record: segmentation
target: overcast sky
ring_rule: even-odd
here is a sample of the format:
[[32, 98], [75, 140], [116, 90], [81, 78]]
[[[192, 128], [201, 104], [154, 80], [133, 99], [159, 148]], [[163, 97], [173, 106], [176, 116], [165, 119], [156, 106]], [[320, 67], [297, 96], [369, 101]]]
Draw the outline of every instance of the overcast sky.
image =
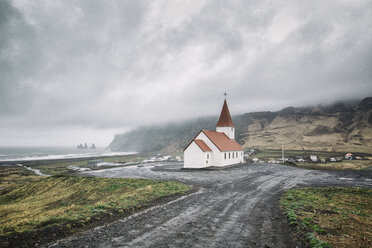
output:
[[0, 146], [27, 145], [65, 145], [74, 146], [78, 143], [93, 142], [100, 146], [108, 146], [116, 133], [121, 133], [138, 126], [219, 114], [223, 101], [223, 92], [227, 91], [230, 110], [233, 114], [266, 110], [278, 110], [287, 106], [304, 106], [352, 98], [361, 98], [372, 95], [372, 1], [362, 0], [319, 0], [225, 1], [181, 0], [177, 1], [73, 0], [0, 0]]

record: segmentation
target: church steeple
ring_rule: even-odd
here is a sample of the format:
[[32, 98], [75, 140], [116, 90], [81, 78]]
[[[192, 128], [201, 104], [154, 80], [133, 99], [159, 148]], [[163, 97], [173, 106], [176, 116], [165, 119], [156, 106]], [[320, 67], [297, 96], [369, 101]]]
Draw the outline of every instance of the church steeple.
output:
[[234, 125], [232, 121], [228, 106], [225, 98], [224, 102], [223, 107], [221, 111], [220, 117], [216, 126], [219, 127], [234, 127]]
[[[229, 110], [226, 99], [225, 98], [224, 102], [219, 119], [216, 126], [216, 131], [225, 133], [230, 139], [234, 139], [235, 135], [235, 130]], [[224, 95], [225, 95], [226, 98], [226, 92]]]

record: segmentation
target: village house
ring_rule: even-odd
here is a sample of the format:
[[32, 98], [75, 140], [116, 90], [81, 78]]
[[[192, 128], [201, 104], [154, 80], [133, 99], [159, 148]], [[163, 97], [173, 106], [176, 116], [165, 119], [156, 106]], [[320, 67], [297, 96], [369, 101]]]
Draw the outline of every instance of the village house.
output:
[[350, 160], [352, 160], [354, 155], [352, 153], [348, 153], [345, 155], [345, 159]]
[[218, 167], [226, 166], [244, 162], [244, 156], [243, 149], [235, 140], [235, 129], [230, 114], [227, 103], [225, 98], [220, 117], [216, 126], [216, 131], [201, 130], [189, 144], [184, 148], [184, 168], [204, 168], [213, 166]]
[[310, 155], [310, 158], [311, 162], [318, 162], [318, 156], [314, 155]]

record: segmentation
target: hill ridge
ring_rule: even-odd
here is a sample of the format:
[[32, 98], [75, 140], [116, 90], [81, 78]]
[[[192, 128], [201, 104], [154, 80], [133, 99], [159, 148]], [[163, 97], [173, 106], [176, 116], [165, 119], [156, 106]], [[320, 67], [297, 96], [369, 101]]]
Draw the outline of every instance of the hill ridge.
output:
[[[347, 151], [372, 153], [372, 97], [368, 97], [358, 102], [338, 102], [334, 104], [325, 106], [295, 107], [291, 106], [275, 112], [265, 111], [247, 113], [233, 116], [233, 120], [236, 130], [236, 141], [245, 148], [274, 149], [280, 149], [282, 142], [286, 145], [286, 149], [301, 150], [315, 150], [347, 152]], [[116, 135], [108, 148], [117, 151], [127, 151], [150, 152], [160, 151], [173, 152], [180, 152], [200, 129], [214, 130], [219, 116], [189, 120], [182, 123], [169, 123], [162, 126], [157, 125], [142, 127], [120, 135]]]

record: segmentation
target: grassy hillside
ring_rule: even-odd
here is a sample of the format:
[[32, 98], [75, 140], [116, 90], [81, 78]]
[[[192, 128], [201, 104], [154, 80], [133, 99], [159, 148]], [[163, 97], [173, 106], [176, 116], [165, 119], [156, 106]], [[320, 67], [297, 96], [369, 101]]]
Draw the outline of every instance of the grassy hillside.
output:
[[136, 208], [154, 199], [173, 194], [185, 192], [190, 188], [186, 185], [174, 182], [136, 179], [101, 178], [85, 177], [60, 176], [56, 177], [50, 177], [30, 183], [15, 187], [0, 190], [0, 237], [9, 235], [57, 225], [65, 225], [69, 230], [76, 222], [80, 225], [90, 221], [90, 217], [105, 213], [109, 213], [113, 211], [122, 212]]
[[31, 182], [41, 180], [43, 177], [38, 176], [34, 174], [35, 173], [22, 167], [8, 166], [0, 166], [0, 190], [4, 188], [6, 188], [14, 186]]
[[[359, 102], [338, 103], [328, 106], [322, 106], [299, 108], [289, 107], [277, 112], [255, 112], [232, 117], [236, 130], [236, 140], [245, 148], [274, 149], [280, 149], [283, 142], [286, 150], [320, 150], [338, 152], [344, 152], [348, 151], [366, 153], [372, 153], [372, 96]], [[153, 151], [163, 151], [180, 152], [201, 129], [214, 130], [219, 116], [214, 117], [199, 119], [179, 124], [170, 124], [163, 126], [155, 126], [143, 127], [121, 135], [117, 135], [108, 147], [113, 150], [146, 152]]]
[[329, 107], [299, 108], [287, 108], [279, 112], [267, 114], [266, 116], [258, 116], [255, 114], [246, 114], [249, 120], [247, 125], [244, 129], [239, 138], [247, 147], [251, 146], [262, 149], [280, 149], [282, 141], [288, 150], [312, 150], [335, 151], [347, 151], [372, 153], [372, 108], [368, 104], [368, 99], [357, 106], [342, 104], [338, 104]]

